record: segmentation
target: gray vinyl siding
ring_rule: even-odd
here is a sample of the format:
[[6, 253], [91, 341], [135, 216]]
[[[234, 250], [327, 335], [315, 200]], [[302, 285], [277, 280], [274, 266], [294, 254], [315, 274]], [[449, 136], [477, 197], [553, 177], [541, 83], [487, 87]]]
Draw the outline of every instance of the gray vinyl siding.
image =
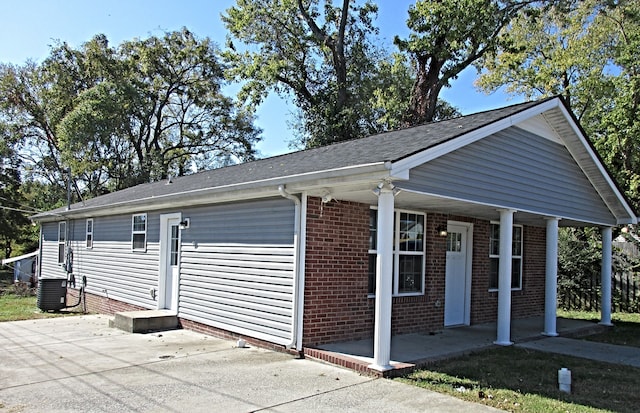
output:
[[44, 278], [54, 278], [65, 277], [66, 273], [62, 266], [58, 265], [58, 222], [42, 223], [42, 246], [41, 250], [42, 258], [41, 263], [40, 276]]
[[265, 340], [279, 344], [287, 344], [292, 340], [294, 279], [294, 204], [284, 198], [257, 201], [219, 205], [183, 211], [183, 217], [189, 217], [191, 221], [190, 228], [182, 232], [179, 308], [180, 317], [240, 334]]
[[[131, 247], [131, 214], [93, 218], [93, 248], [87, 250], [85, 242], [86, 220], [69, 221], [70, 241], [74, 254], [74, 271], [78, 285], [83, 275], [87, 277], [87, 292], [147, 308], [157, 308], [157, 302], [151, 298], [150, 290], [159, 288], [159, 227], [161, 214], [180, 212], [184, 218], [190, 218], [190, 227], [181, 231], [179, 300], [178, 309], [180, 317], [240, 334], [282, 344], [291, 342], [293, 331], [293, 311], [295, 251], [294, 244], [294, 222], [295, 208], [293, 203], [284, 197], [151, 213], [147, 214], [147, 252], [132, 252]], [[43, 224], [43, 276], [65, 277], [66, 273], [57, 263], [58, 222]]]
[[410, 170], [410, 181], [398, 182], [398, 186], [405, 189], [492, 205], [591, 222], [608, 222], [615, 223], [615, 219], [591, 184], [565, 147], [561, 145], [516, 127], [507, 129]]
[[182, 241], [187, 243], [200, 242], [234, 244], [292, 244], [294, 227], [294, 203], [284, 198], [277, 198], [238, 203], [231, 203], [183, 210], [183, 218], [190, 218], [190, 228], [182, 232]]
[[[133, 252], [131, 248], [131, 214], [108, 217], [93, 218], [93, 248], [86, 249], [86, 219], [68, 220], [70, 245], [73, 251], [73, 272], [76, 278], [76, 287], [80, 286], [82, 276], [86, 276], [87, 282], [86, 292], [150, 309], [156, 308], [158, 304], [151, 298], [150, 289], [156, 289], [158, 284], [159, 236], [159, 214], [147, 214], [147, 252]], [[65, 277], [66, 273], [63, 267], [57, 264], [58, 222], [43, 224], [43, 252], [42, 277]]]

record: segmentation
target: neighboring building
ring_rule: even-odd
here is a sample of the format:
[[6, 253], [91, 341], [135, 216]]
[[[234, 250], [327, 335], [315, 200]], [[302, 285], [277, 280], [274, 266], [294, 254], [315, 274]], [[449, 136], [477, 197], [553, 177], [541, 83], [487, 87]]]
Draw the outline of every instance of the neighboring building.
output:
[[28, 284], [32, 287], [36, 285], [37, 275], [36, 277], [37, 262], [39, 251], [37, 250], [31, 253], [2, 260], [1, 264], [9, 266], [13, 268], [14, 276], [14, 282], [23, 282]]
[[[433, 331], [444, 327], [497, 321], [496, 344], [510, 345], [510, 319], [545, 314], [545, 334], [556, 335], [557, 226], [593, 226], [603, 228], [603, 280], [611, 279], [611, 227], [637, 222], [637, 216], [613, 181], [578, 124], [560, 98], [550, 98], [364, 138], [130, 188], [33, 217], [41, 223], [42, 277], [64, 277], [68, 247], [73, 251], [73, 275], [86, 276], [88, 308], [106, 313], [131, 309], [169, 309], [175, 311], [184, 327], [232, 337], [243, 336], [299, 350], [312, 345], [374, 337], [374, 369], [388, 370], [391, 334]], [[604, 287], [602, 323], [610, 323], [610, 293]]]

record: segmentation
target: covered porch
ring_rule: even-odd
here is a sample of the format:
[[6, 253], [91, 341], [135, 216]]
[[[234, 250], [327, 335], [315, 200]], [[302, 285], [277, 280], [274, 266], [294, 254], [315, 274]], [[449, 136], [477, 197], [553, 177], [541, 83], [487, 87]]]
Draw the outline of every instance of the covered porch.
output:
[[[371, 367], [374, 359], [374, 338], [318, 346], [317, 348], [305, 348], [304, 352], [307, 356], [352, 369], [364, 374], [389, 377], [400, 375], [438, 360], [460, 356], [495, 346], [496, 322], [469, 326], [447, 328], [437, 332], [408, 334], [393, 336], [391, 340], [390, 361], [391, 369], [382, 372]], [[545, 337], [542, 333], [544, 326], [544, 317], [533, 317], [511, 321], [511, 339], [516, 343], [541, 339]], [[606, 330], [608, 326], [588, 321], [557, 318], [557, 330], [559, 335], [565, 337], [579, 337]]]

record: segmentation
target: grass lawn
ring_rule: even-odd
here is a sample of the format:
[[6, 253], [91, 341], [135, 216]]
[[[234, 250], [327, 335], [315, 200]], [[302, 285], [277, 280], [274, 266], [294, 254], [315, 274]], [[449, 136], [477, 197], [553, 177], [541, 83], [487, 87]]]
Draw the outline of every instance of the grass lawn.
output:
[[[515, 412], [637, 412], [640, 405], [640, 369], [513, 347], [499, 347], [453, 359], [441, 361], [397, 380], [434, 391], [451, 395], [465, 400]], [[615, 327], [608, 332], [588, 337], [588, 340], [640, 347], [640, 314], [617, 314], [611, 316]], [[557, 372], [562, 366], [572, 370], [572, 394], [566, 394], [558, 391]], [[557, 316], [598, 321], [600, 315], [596, 313], [559, 311]]]
[[[595, 412], [604, 411], [627, 412], [637, 412], [640, 405], [640, 369], [597, 362], [567, 356], [545, 353], [512, 347], [492, 349], [462, 357], [436, 363], [427, 369], [415, 372], [397, 380], [470, 401], [513, 412]], [[566, 394], [559, 391], [557, 381], [557, 369], [567, 366], [572, 372], [572, 394]]]
[[42, 312], [37, 306], [37, 298], [35, 289], [29, 289], [24, 286], [19, 286], [12, 283], [12, 273], [4, 269], [0, 271], [0, 322], [33, 319], [58, 317], [83, 314], [78, 311], [48, 312]]
[[[630, 346], [636, 347], [640, 347], [640, 314], [636, 313], [612, 313], [612, 321], [614, 326], [610, 331], [603, 333], [590, 336], [585, 338], [586, 340], [614, 344]], [[600, 314], [595, 312], [586, 312], [558, 310], [558, 317], [588, 320], [596, 322], [600, 319]]]

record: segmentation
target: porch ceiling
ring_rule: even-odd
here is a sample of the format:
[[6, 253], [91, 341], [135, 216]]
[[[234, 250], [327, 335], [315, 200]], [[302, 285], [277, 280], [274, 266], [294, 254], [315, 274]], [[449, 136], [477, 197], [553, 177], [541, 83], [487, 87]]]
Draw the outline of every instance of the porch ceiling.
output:
[[[488, 220], [499, 220], [499, 209], [504, 209], [504, 206], [488, 205], [430, 195], [402, 190], [395, 196], [395, 207], [399, 209], [406, 209], [436, 213], [443, 213], [452, 216], [462, 216]], [[309, 192], [309, 195], [321, 197], [329, 195], [332, 202], [349, 201], [377, 206], [377, 196], [370, 190], [350, 188], [349, 190], [327, 189], [320, 191]], [[514, 215], [514, 223], [519, 224], [543, 227], [546, 225], [545, 216], [541, 214], [529, 211], [517, 211]], [[572, 227], [597, 226], [593, 223], [582, 222], [561, 217], [559, 226]]]

